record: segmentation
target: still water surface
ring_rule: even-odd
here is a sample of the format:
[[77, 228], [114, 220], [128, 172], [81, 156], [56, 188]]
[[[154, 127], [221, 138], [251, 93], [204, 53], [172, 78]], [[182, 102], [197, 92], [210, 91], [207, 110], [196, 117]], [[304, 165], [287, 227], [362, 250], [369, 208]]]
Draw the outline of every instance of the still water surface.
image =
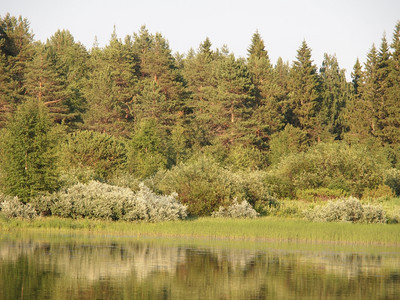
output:
[[356, 248], [348, 246], [292, 244], [277, 244], [261, 242], [193, 241], [189, 240], [147, 239], [143, 238], [72, 234], [0, 233], [0, 299], [269, 299], [400, 299], [400, 247], [360, 247]]

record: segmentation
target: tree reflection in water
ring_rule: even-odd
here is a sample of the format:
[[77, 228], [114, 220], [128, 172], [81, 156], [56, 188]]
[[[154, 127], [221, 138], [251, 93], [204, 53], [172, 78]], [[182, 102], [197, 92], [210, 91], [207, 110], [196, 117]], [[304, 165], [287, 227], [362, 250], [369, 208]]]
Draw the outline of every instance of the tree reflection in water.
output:
[[337, 298], [393, 298], [400, 293], [400, 253], [354, 253], [342, 251], [298, 251], [295, 244], [292, 250], [267, 249], [261, 250], [252, 250], [244, 247], [217, 247], [195, 246], [187, 242], [169, 244], [152, 241], [134, 240], [112, 241], [108, 238], [100, 239], [55, 239], [49, 236], [22, 238], [3, 234], [0, 239], [0, 299], [144, 299], [234, 299], [297, 298], [301, 297], [330, 299]]

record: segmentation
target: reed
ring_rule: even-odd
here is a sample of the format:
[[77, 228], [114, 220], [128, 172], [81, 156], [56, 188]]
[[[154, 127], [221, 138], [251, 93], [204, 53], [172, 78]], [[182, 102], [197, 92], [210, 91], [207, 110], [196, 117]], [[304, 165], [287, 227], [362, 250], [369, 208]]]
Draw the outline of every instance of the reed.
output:
[[55, 217], [45, 217], [30, 221], [18, 219], [8, 219], [0, 218], [0, 231], [31, 230], [60, 231], [83, 231], [110, 234], [117, 234], [141, 237], [155, 237], [198, 238], [216, 240], [253, 240], [303, 242], [311, 243], [318, 242], [350, 244], [400, 245], [400, 224], [364, 224], [342, 223], [326, 223], [310, 222], [305, 220], [274, 217], [265, 217], [254, 219], [236, 219], [203, 217], [203, 218], [155, 223], [140, 223], [120, 221], [111, 221], [83, 219], [67, 219]]

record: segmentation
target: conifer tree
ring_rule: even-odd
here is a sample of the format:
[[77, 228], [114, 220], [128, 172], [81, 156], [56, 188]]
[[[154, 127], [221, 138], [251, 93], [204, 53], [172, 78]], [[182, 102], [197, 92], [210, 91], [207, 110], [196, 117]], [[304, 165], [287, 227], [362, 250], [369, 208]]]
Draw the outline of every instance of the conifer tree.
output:
[[321, 105], [318, 116], [319, 122], [324, 126], [323, 130], [328, 136], [326, 138], [341, 139], [345, 127], [344, 114], [344, 110], [351, 95], [351, 86], [347, 83], [344, 70], [339, 68], [339, 65], [336, 56], [325, 54], [321, 69], [320, 68], [321, 86]]
[[21, 17], [16, 18], [7, 13], [2, 19], [0, 16], [0, 70], [2, 74], [0, 76], [0, 120], [3, 120], [3, 125], [5, 119], [4, 115], [13, 111], [18, 103], [23, 101], [25, 91], [23, 85], [24, 78], [26, 70], [26, 63], [30, 60], [33, 53], [32, 45], [33, 39], [33, 35], [30, 30], [29, 26], [29, 22]]
[[27, 98], [34, 98], [38, 100], [48, 107], [53, 120], [59, 123], [69, 114], [69, 108], [62, 101], [70, 96], [70, 94], [66, 88], [65, 83], [56, 71], [54, 67], [48, 59], [48, 53], [44, 45], [39, 42], [35, 46], [35, 53], [31, 61], [27, 62], [26, 69], [27, 70], [23, 84], [26, 91], [25, 94]]
[[65, 123], [71, 127], [75, 127], [77, 122], [82, 122], [82, 114], [86, 106], [86, 100], [83, 94], [83, 90], [86, 83], [87, 75], [87, 68], [88, 54], [84, 46], [76, 42], [70, 32], [66, 30], [58, 30], [46, 43], [46, 49], [49, 62], [51, 66], [56, 73], [59, 81], [64, 85], [64, 96], [59, 99], [53, 99], [58, 101], [52, 105], [51, 112], [59, 111], [56, 120], [59, 123]]
[[184, 62], [184, 67], [182, 71], [184, 78], [187, 83], [187, 87], [190, 94], [190, 98], [188, 105], [191, 120], [190, 124], [193, 137], [193, 144], [200, 147], [211, 143], [211, 134], [209, 126], [210, 120], [210, 101], [212, 100], [213, 80], [213, 71], [216, 60], [216, 53], [210, 49], [212, 45], [208, 37], [199, 46], [197, 52], [189, 53]]
[[233, 143], [237, 140], [248, 143], [253, 139], [251, 129], [253, 125], [250, 118], [252, 109], [255, 105], [254, 90], [254, 86], [247, 68], [243, 60], [237, 59], [232, 54], [219, 61], [214, 70], [214, 94], [215, 100], [210, 102], [210, 111], [212, 114], [212, 126], [211, 130], [216, 134], [217, 139], [221, 141], [223, 145], [228, 145]]
[[255, 98], [257, 105], [254, 114], [254, 119], [256, 120], [255, 129], [258, 139], [257, 144], [261, 145], [266, 142], [271, 134], [283, 128], [283, 122], [282, 105], [280, 97], [281, 90], [278, 84], [278, 79], [270, 62], [267, 50], [265, 48], [264, 42], [257, 31], [252, 38], [252, 42], [248, 50], [249, 54], [248, 63], [249, 72], [251, 73], [253, 82], [255, 86]]
[[105, 132], [119, 136], [129, 136], [133, 127], [133, 123], [138, 114], [135, 110], [134, 103], [134, 99], [137, 87], [138, 76], [137, 75], [137, 57], [133, 54], [132, 43], [129, 37], [126, 38], [124, 43], [118, 39], [114, 30], [109, 43], [103, 50], [96, 47], [92, 49], [90, 60], [90, 65], [91, 73], [85, 91], [85, 96], [88, 102], [88, 110], [84, 116], [85, 128], [101, 132]]
[[290, 109], [292, 114], [289, 122], [294, 126], [306, 131], [310, 138], [316, 140], [320, 135], [321, 129], [316, 118], [320, 107], [320, 91], [319, 80], [316, 68], [311, 58], [311, 50], [304, 40], [297, 52], [296, 60], [293, 65], [291, 72], [290, 91]]
[[[139, 34], [134, 34], [133, 51], [137, 55], [139, 62], [139, 90], [138, 94], [142, 96], [148, 97], [140, 94], [144, 91], [146, 94], [150, 87], [157, 87], [165, 97], [165, 101], [160, 103], [162, 115], [159, 117], [159, 121], [165, 126], [171, 126], [175, 123], [177, 118], [185, 112], [185, 91], [182, 78], [176, 65], [167, 41], [159, 32], [152, 36], [145, 27], [141, 27]], [[153, 110], [152, 108], [142, 107], [141, 110]], [[140, 103], [136, 103], [134, 107], [140, 107]], [[153, 103], [150, 101], [146, 101], [147, 104]]]
[[12, 120], [9, 122], [2, 147], [3, 152], [1, 166], [5, 175], [3, 180], [4, 186], [4, 190], [7, 194], [18, 196], [22, 201], [26, 202], [40, 192], [48, 191], [52, 193], [58, 186], [58, 174], [56, 166], [56, 161], [55, 150], [56, 142], [54, 132], [46, 107], [37, 99], [30, 99], [19, 106]]

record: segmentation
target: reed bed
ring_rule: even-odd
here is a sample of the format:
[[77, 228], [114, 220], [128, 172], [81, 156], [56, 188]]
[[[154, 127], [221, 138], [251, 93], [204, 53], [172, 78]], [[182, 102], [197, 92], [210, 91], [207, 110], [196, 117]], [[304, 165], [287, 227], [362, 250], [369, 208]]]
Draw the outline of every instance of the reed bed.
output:
[[310, 222], [305, 220], [275, 217], [263, 217], [255, 219], [236, 219], [203, 217], [203, 218], [155, 223], [139, 223], [120, 221], [105, 221], [86, 219], [69, 219], [54, 217], [44, 217], [30, 221], [19, 219], [0, 219], [0, 231], [31, 230], [58, 231], [81, 231], [127, 235], [139, 237], [163, 237], [186, 238], [198, 238], [214, 240], [257, 240], [313, 243], [318, 242], [352, 244], [400, 245], [400, 224], [364, 224], [342, 223], [322, 223]]

